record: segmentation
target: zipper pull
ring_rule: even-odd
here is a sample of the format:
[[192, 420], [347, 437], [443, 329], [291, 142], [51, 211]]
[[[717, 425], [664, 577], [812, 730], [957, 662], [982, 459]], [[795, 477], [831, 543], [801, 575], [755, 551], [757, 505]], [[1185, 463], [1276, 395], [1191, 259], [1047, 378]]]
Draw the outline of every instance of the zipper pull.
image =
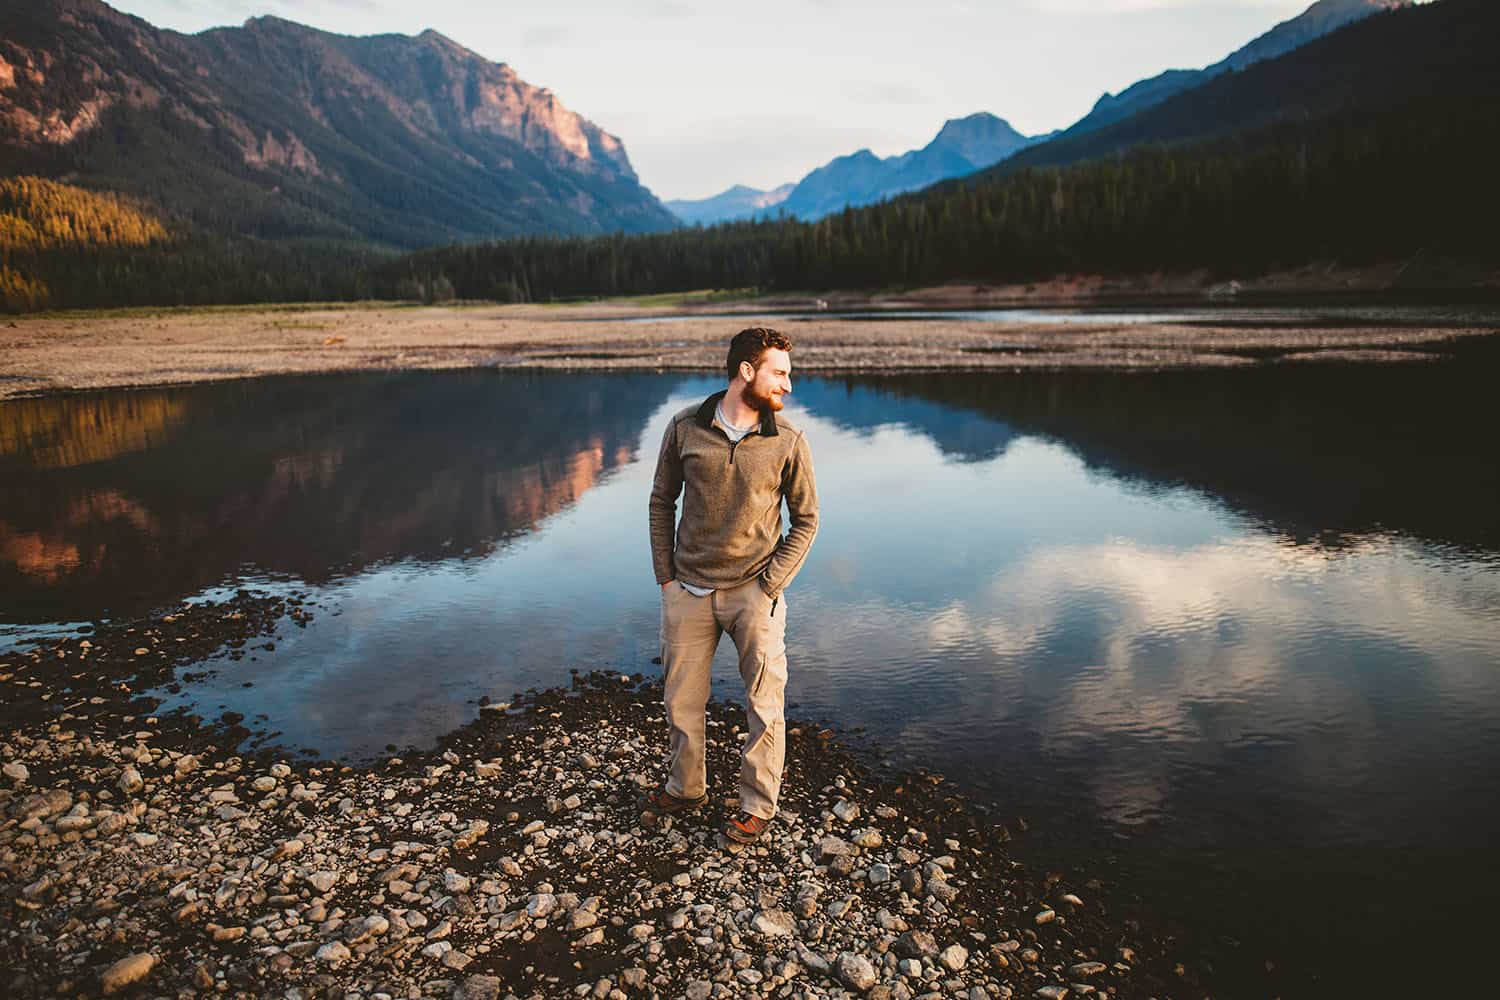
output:
[[776, 608], [779, 602], [779, 595], [777, 598], [773, 598], [773, 602], [771, 608], [770, 616], [774, 618]]

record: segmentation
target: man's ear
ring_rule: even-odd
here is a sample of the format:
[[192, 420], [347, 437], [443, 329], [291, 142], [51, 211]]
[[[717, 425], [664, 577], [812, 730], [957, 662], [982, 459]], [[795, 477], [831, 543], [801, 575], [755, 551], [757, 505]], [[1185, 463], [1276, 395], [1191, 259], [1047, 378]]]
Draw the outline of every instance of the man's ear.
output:
[[748, 382], [753, 383], [755, 375], [755, 368], [749, 361], [742, 361], [739, 368], [740, 377]]

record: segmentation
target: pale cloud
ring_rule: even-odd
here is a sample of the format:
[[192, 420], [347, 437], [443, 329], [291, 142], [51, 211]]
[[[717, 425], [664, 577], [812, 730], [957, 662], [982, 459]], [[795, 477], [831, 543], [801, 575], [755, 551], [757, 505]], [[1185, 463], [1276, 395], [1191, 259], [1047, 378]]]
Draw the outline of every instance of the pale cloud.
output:
[[[1295, 721], [1321, 710], [1330, 729], [1289, 765], [1309, 785], [1363, 768], [1389, 730], [1375, 711], [1365, 679], [1308, 659], [1309, 644], [1326, 643], [1326, 657], [1376, 645], [1399, 657], [1407, 649], [1430, 698], [1452, 710], [1484, 712], [1500, 698], [1500, 681], [1480, 655], [1493, 638], [1493, 609], [1500, 606], [1500, 579], [1490, 572], [1428, 561], [1413, 542], [1380, 538], [1335, 551], [1253, 536], [1182, 548], [1125, 541], [1045, 547], [999, 570], [976, 592], [951, 596], [929, 609], [868, 596], [855, 608], [802, 607], [799, 614], [819, 621], [816, 635], [799, 634], [800, 662], [818, 666], [798, 674], [803, 698], [835, 706], [846, 700], [852, 662], [911, 663], [920, 674], [893, 676], [882, 697], [902, 701], [905, 721], [891, 743], [921, 747], [951, 744], [953, 732], [989, 733], [1021, 711], [1040, 738], [1039, 748], [1063, 760], [1095, 759], [1086, 780], [1103, 815], [1126, 824], [1148, 817], [1170, 792], [1173, 755], [1211, 758], [1230, 754], [1247, 740], [1304, 738]], [[1060, 661], [1058, 638], [1079, 627], [1070, 617], [1084, 606], [1101, 607], [1105, 624], [1086, 661]], [[1091, 746], [1127, 746], [1134, 742], [1157, 745], [1151, 753], [1090, 754]], [[910, 683], [952, 693], [948, 699], [902, 696]]]

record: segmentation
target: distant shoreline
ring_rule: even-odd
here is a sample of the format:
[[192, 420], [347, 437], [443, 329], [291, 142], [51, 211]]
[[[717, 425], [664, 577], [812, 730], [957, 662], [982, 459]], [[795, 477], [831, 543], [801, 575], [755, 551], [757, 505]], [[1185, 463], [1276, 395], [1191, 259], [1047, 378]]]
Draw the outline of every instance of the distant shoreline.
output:
[[[1383, 362], [1424, 360], [1459, 339], [1500, 332], [1500, 307], [1403, 306], [1376, 292], [1255, 287], [1217, 295], [1191, 291], [1189, 279], [1113, 282], [1095, 277], [1062, 280], [1022, 287], [956, 285], [894, 293], [757, 297], [704, 293], [551, 305], [340, 303], [57, 313], [15, 318], [0, 328], [0, 399], [83, 390], [171, 385], [285, 374], [472, 368], [716, 372], [722, 364], [723, 345], [734, 331], [755, 321], [782, 326], [794, 338], [797, 369], [804, 373], [885, 373], [902, 371], [1226, 367], [1288, 362]], [[1103, 315], [1098, 322], [996, 321], [901, 315], [901, 311], [1007, 310], [1192, 310], [1182, 321], [1146, 324]], [[1347, 310], [1344, 318], [1326, 322], [1300, 313], [1327, 308]], [[877, 322], [839, 315], [852, 310], [893, 313]]]

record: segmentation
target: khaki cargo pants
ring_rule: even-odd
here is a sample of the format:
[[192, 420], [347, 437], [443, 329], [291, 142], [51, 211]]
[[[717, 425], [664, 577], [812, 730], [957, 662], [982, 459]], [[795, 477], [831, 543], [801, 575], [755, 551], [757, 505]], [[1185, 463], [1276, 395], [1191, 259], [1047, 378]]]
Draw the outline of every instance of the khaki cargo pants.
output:
[[773, 602], [754, 580], [698, 598], [674, 582], [663, 591], [661, 639], [665, 686], [665, 705], [670, 731], [670, 776], [665, 789], [676, 797], [695, 798], [706, 793], [705, 712], [710, 693], [711, 664], [722, 633], [728, 631], [738, 650], [740, 674], [745, 687], [748, 731], [743, 749], [740, 776], [740, 809], [766, 819], [775, 818], [785, 758], [784, 692], [788, 674], [785, 647], [786, 595]]

